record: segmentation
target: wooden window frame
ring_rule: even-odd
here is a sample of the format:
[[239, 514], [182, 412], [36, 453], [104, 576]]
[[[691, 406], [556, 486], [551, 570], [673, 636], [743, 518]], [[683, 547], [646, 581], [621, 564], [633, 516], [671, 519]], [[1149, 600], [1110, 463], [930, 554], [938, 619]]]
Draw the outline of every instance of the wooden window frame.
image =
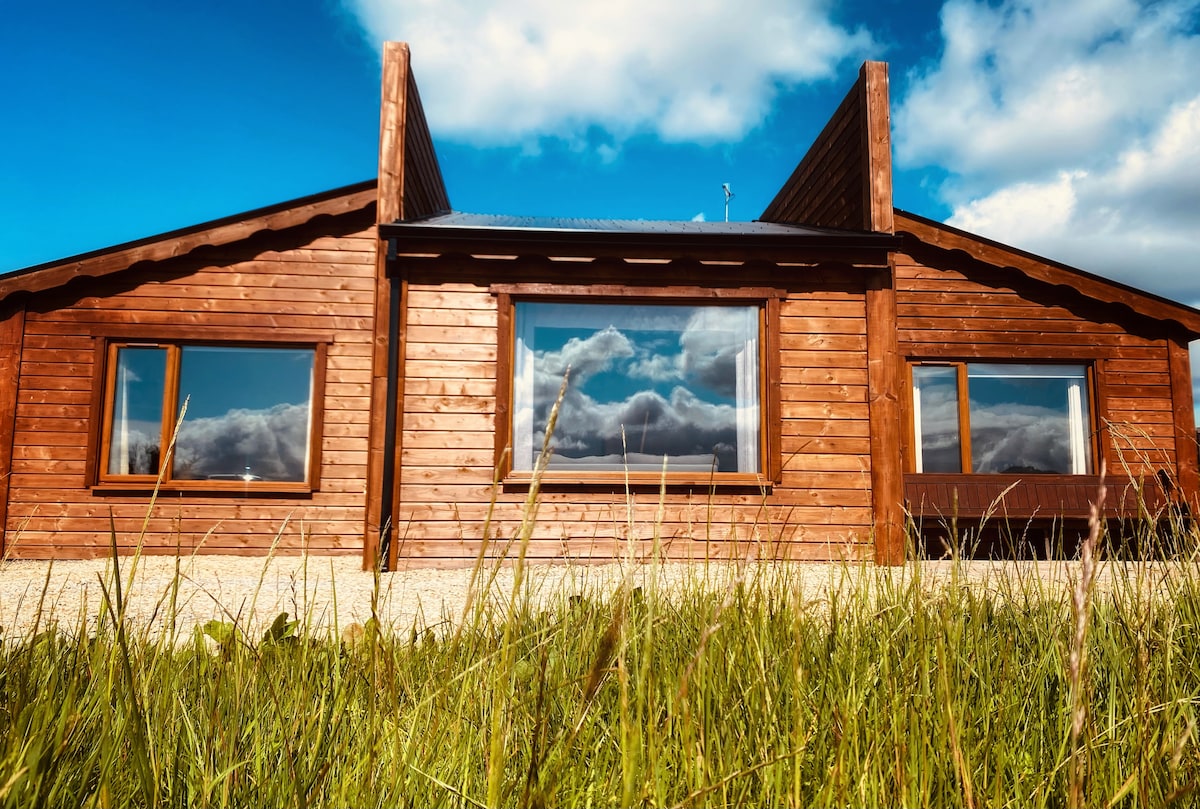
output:
[[[938, 358], [908, 359], [906, 372], [908, 393], [904, 410], [906, 444], [909, 449], [905, 462], [905, 473], [918, 476], [931, 475], [946, 477], [960, 477], [965, 476], [992, 477], [1006, 473], [972, 472], [970, 409], [967, 368], [969, 364], [983, 362], [994, 364], [1029, 365], [1072, 365], [1085, 368], [1088, 409], [1087, 439], [1090, 446], [1091, 469], [1084, 473], [1041, 473], [1027, 476], [1040, 479], [1052, 477], [1079, 478], [1094, 476], [1101, 463], [1101, 448], [1098, 435], [1100, 401], [1099, 376], [1095, 362], [1081, 361], [1077, 358], [1012, 358], [1006, 359], [988, 356], [963, 359], [946, 359]], [[956, 368], [956, 386], [961, 472], [916, 472], [916, 461], [920, 448], [920, 438], [916, 433], [913, 393], [915, 388], [914, 369], [919, 366], [950, 367]]]
[[498, 325], [495, 431], [495, 464], [497, 479], [506, 487], [525, 489], [533, 482], [534, 472], [512, 469], [512, 414], [515, 341], [515, 305], [520, 302], [595, 304], [608, 303], [663, 305], [712, 305], [722, 303], [759, 307], [759, 348], [760, 472], [738, 472], [698, 473], [678, 472], [653, 472], [544, 470], [540, 480], [541, 487], [661, 488], [742, 488], [765, 491], [782, 482], [780, 399], [780, 358], [779, 354], [780, 302], [787, 291], [771, 288], [718, 288], [687, 286], [644, 288], [612, 284], [592, 285], [534, 284], [493, 284], [489, 290], [497, 297]]
[[[90, 429], [85, 473], [89, 488], [96, 494], [163, 492], [265, 496], [279, 495], [306, 496], [320, 490], [321, 448], [323, 434], [326, 367], [331, 335], [325, 332], [281, 331], [267, 337], [239, 338], [244, 332], [224, 329], [206, 330], [197, 338], [195, 329], [164, 327], [151, 332], [135, 328], [115, 328], [96, 338]], [[167, 350], [167, 364], [165, 373], [161, 447], [166, 448], [170, 443], [181, 403], [177, 401], [179, 364], [183, 348], [194, 346], [311, 350], [313, 354], [312, 391], [309, 404], [308, 466], [305, 481], [252, 481], [176, 480], [171, 478], [169, 468], [157, 475], [117, 475], [106, 472], [110, 448], [111, 392], [115, 391], [116, 357], [120, 347], [161, 347]]]

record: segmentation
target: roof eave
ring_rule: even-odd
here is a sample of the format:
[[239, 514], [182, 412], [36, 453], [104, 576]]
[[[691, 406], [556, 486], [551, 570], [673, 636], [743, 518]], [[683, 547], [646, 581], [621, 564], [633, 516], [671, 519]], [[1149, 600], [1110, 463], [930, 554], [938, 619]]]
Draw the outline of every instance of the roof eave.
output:
[[907, 233], [924, 244], [949, 252], [959, 252], [984, 263], [1017, 271], [1034, 280], [1054, 286], [1067, 286], [1085, 296], [1102, 303], [1123, 306], [1142, 316], [1176, 323], [1188, 333], [1188, 339], [1200, 339], [1200, 310], [1156, 294], [959, 229], [897, 208], [895, 212], [895, 226], [898, 234]]
[[861, 233], [734, 234], [726, 233], [677, 233], [566, 229], [430, 225], [417, 220], [380, 225], [380, 237], [394, 239], [399, 253], [459, 253], [474, 254], [504, 252], [520, 255], [539, 255], [569, 257], [692, 258], [734, 259], [747, 255], [805, 260], [808, 255], [836, 256], [853, 264], [864, 258], [870, 263], [886, 263], [886, 255], [900, 246], [902, 240], [889, 234]]
[[282, 230], [303, 225], [320, 216], [338, 216], [363, 210], [375, 204], [376, 181], [372, 179], [355, 184], [132, 241], [12, 271], [0, 276], [0, 301], [19, 292], [33, 293], [55, 288], [81, 277], [99, 277], [118, 272], [138, 263], [164, 260], [185, 255], [200, 247], [219, 246], [250, 237], [257, 233]]

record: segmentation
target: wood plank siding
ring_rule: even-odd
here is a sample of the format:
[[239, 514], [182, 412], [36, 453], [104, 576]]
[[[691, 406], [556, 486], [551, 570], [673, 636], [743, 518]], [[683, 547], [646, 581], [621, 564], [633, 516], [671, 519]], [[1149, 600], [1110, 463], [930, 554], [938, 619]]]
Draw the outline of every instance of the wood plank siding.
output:
[[[94, 557], [109, 553], [110, 526], [124, 552], [143, 539], [148, 551], [360, 553], [365, 565], [467, 564], [484, 546], [493, 558], [522, 530], [533, 469], [530, 406], [532, 376], [512, 378], [540, 349], [517, 333], [539, 329], [540, 309], [563, 345], [576, 312], [538, 306], [542, 301], [646, 304], [651, 316], [670, 321], [654, 304], [715, 302], [732, 308], [719, 314], [697, 308], [688, 316], [737, 315], [737, 344], [719, 358], [739, 366], [733, 398], [705, 404], [736, 415], [737, 441], [711, 440], [702, 420], [681, 417], [670, 436], [695, 439], [663, 491], [649, 470], [651, 415], [642, 417], [643, 463], [627, 485], [612, 459], [623, 457], [624, 428], [607, 430], [582, 457], [552, 468], [541, 489], [528, 557], [532, 561], [647, 558], [657, 544], [668, 558], [870, 559], [901, 564], [907, 552], [906, 516], [1083, 517], [1106, 464], [1112, 515], [1136, 513], [1135, 494], [1153, 506], [1186, 499], [1196, 513], [1200, 471], [1187, 344], [1200, 336], [1199, 311], [893, 208], [887, 65], [871, 61], [757, 223], [683, 223], [514, 217], [452, 212], [405, 43], [385, 43], [377, 180], [5, 275], [0, 291], [0, 552], [26, 558]], [[171, 410], [190, 343], [275, 343], [316, 359], [305, 470], [242, 488], [250, 467], [180, 473], [152, 505], [148, 482], [161, 454], [149, 441], [134, 447], [131, 415], [119, 440], [102, 420], [118, 389], [117, 374], [141, 340], [142, 356], [162, 357], [161, 400]], [[1074, 365], [1086, 368], [1093, 464], [1086, 474], [1016, 475], [1026, 469], [1086, 470], [1081, 370], [994, 372], [997, 378], [1061, 376], [1075, 464], [996, 463], [997, 474], [917, 474], [914, 459], [912, 367], [937, 362], [954, 370], [917, 372], [943, 380], [945, 421], [969, 422], [971, 380], [983, 378], [977, 361]], [[930, 441], [923, 468], [972, 468], [971, 431], [951, 430], [937, 461]], [[736, 443], [739, 457], [712, 473], [712, 459]], [[747, 361], [760, 349], [758, 375]]]
[[[145, 546], [150, 551], [266, 553], [276, 539], [284, 552], [306, 548], [321, 553], [361, 553], [370, 394], [375, 245], [370, 207], [338, 218], [209, 249], [202, 253], [128, 269], [119, 276], [80, 280], [60, 289], [41, 292], [28, 300], [16, 396], [11, 473], [7, 478], [6, 552], [18, 557], [90, 557], [109, 553], [110, 519], [121, 548], [129, 551], [146, 525]], [[313, 336], [327, 341], [318, 489], [309, 496], [249, 496], [236, 493], [162, 492], [151, 510], [148, 493], [105, 491], [88, 485], [90, 435], [100, 418], [95, 379], [102, 353], [96, 348], [106, 335], [162, 335], [193, 340], [238, 338], [246, 341], [270, 333]]]
[[[863, 273], [788, 268], [788, 276], [801, 280], [788, 284], [779, 306], [778, 389], [780, 470], [778, 483], [765, 492], [746, 487], [717, 489], [672, 487], [666, 494], [660, 515], [658, 485], [637, 486], [630, 495], [620, 486], [544, 486], [529, 556], [536, 560], [609, 559], [629, 554], [649, 555], [656, 531], [668, 556], [694, 559], [773, 555], [798, 558], [860, 558], [872, 554], [871, 455]], [[487, 534], [497, 540], [494, 554], [519, 531], [526, 495], [524, 486], [493, 485], [497, 458], [495, 442], [500, 311], [492, 285], [546, 282], [545, 269], [537, 262], [530, 269], [500, 268], [480, 259], [449, 258], [408, 262], [401, 463], [395, 553], [399, 563], [470, 558], [481, 546], [492, 496], [496, 501]], [[603, 283], [627, 287], [649, 284], [637, 265], [624, 265], [624, 278], [616, 278], [617, 264], [602, 261]], [[779, 286], [781, 269], [762, 278], [726, 274], [748, 285]], [[655, 265], [658, 278], [690, 277], [673, 265]], [[586, 283], [584, 264], [571, 272], [572, 283]]]
[[[1194, 439], [1177, 431], [1169, 331], [1127, 311], [1120, 312], [1062, 287], [1051, 287], [1014, 270], [981, 265], [963, 254], [947, 254], [910, 245], [909, 252], [895, 255], [898, 348], [908, 361], [1033, 361], [1081, 364], [1091, 370], [1092, 445], [1108, 469], [1110, 488], [1109, 513], [1136, 513], [1136, 498], [1130, 497], [1130, 486], [1145, 493], [1153, 506], [1166, 502], [1157, 476], [1178, 477], [1182, 439]], [[1097, 476], [1036, 476], [914, 474], [912, 429], [905, 444], [906, 496], [913, 513], [977, 516], [991, 510], [1014, 517], [1053, 516], [1085, 517], [1098, 488]], [[906, 424], [912, 420], [910, 393], [904, 403]], [[920, 260], [910, 253], [924, 253]]]

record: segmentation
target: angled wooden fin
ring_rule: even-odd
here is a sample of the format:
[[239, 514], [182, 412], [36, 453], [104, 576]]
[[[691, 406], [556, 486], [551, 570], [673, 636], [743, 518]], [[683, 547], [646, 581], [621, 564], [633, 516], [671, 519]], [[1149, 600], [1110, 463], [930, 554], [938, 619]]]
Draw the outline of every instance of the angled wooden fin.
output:
[[761, 221], [888, 233], [893, 232], [893, 207], [888, 74], [887, 63], [868, 61], [863, 64], [858, 79], [790, 177], [760, 217]]

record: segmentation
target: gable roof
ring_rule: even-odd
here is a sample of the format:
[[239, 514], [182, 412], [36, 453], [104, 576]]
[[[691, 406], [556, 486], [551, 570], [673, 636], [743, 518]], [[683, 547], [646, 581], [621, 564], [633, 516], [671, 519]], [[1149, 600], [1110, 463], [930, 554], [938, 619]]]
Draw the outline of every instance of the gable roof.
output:
[[341, 215], [369, 209], [376, 201], [376, 180], [360, 183], [129, 242], [21, 269], [0, 277], [0, 301], [20, 292], [34, 293], [62, 286], [78, 278], [97, 278], [123, 271], [137, 264], [160, 261], [186, 255], [199, 248], [222, 246], [265, 232], [275, 232], [307, 224], [320, 217]]
[[[955, 253], [995, 267], [1014, 270], [1033, 280], [1054, 286], [1067, 287], [1098, 302], [1124, 307], [1137, 314], [1154, 319], [1174, 322], [1188, 332], [1190, 339], [1200, 338], [1200, 310], [1152, 293], [1058, 262], [911, 213], [895, 209], [895, 228], [897, 233], [918, 240], [920, 244], [949, 254]], [[905, 249], [913, 249], [911, 242]]]

